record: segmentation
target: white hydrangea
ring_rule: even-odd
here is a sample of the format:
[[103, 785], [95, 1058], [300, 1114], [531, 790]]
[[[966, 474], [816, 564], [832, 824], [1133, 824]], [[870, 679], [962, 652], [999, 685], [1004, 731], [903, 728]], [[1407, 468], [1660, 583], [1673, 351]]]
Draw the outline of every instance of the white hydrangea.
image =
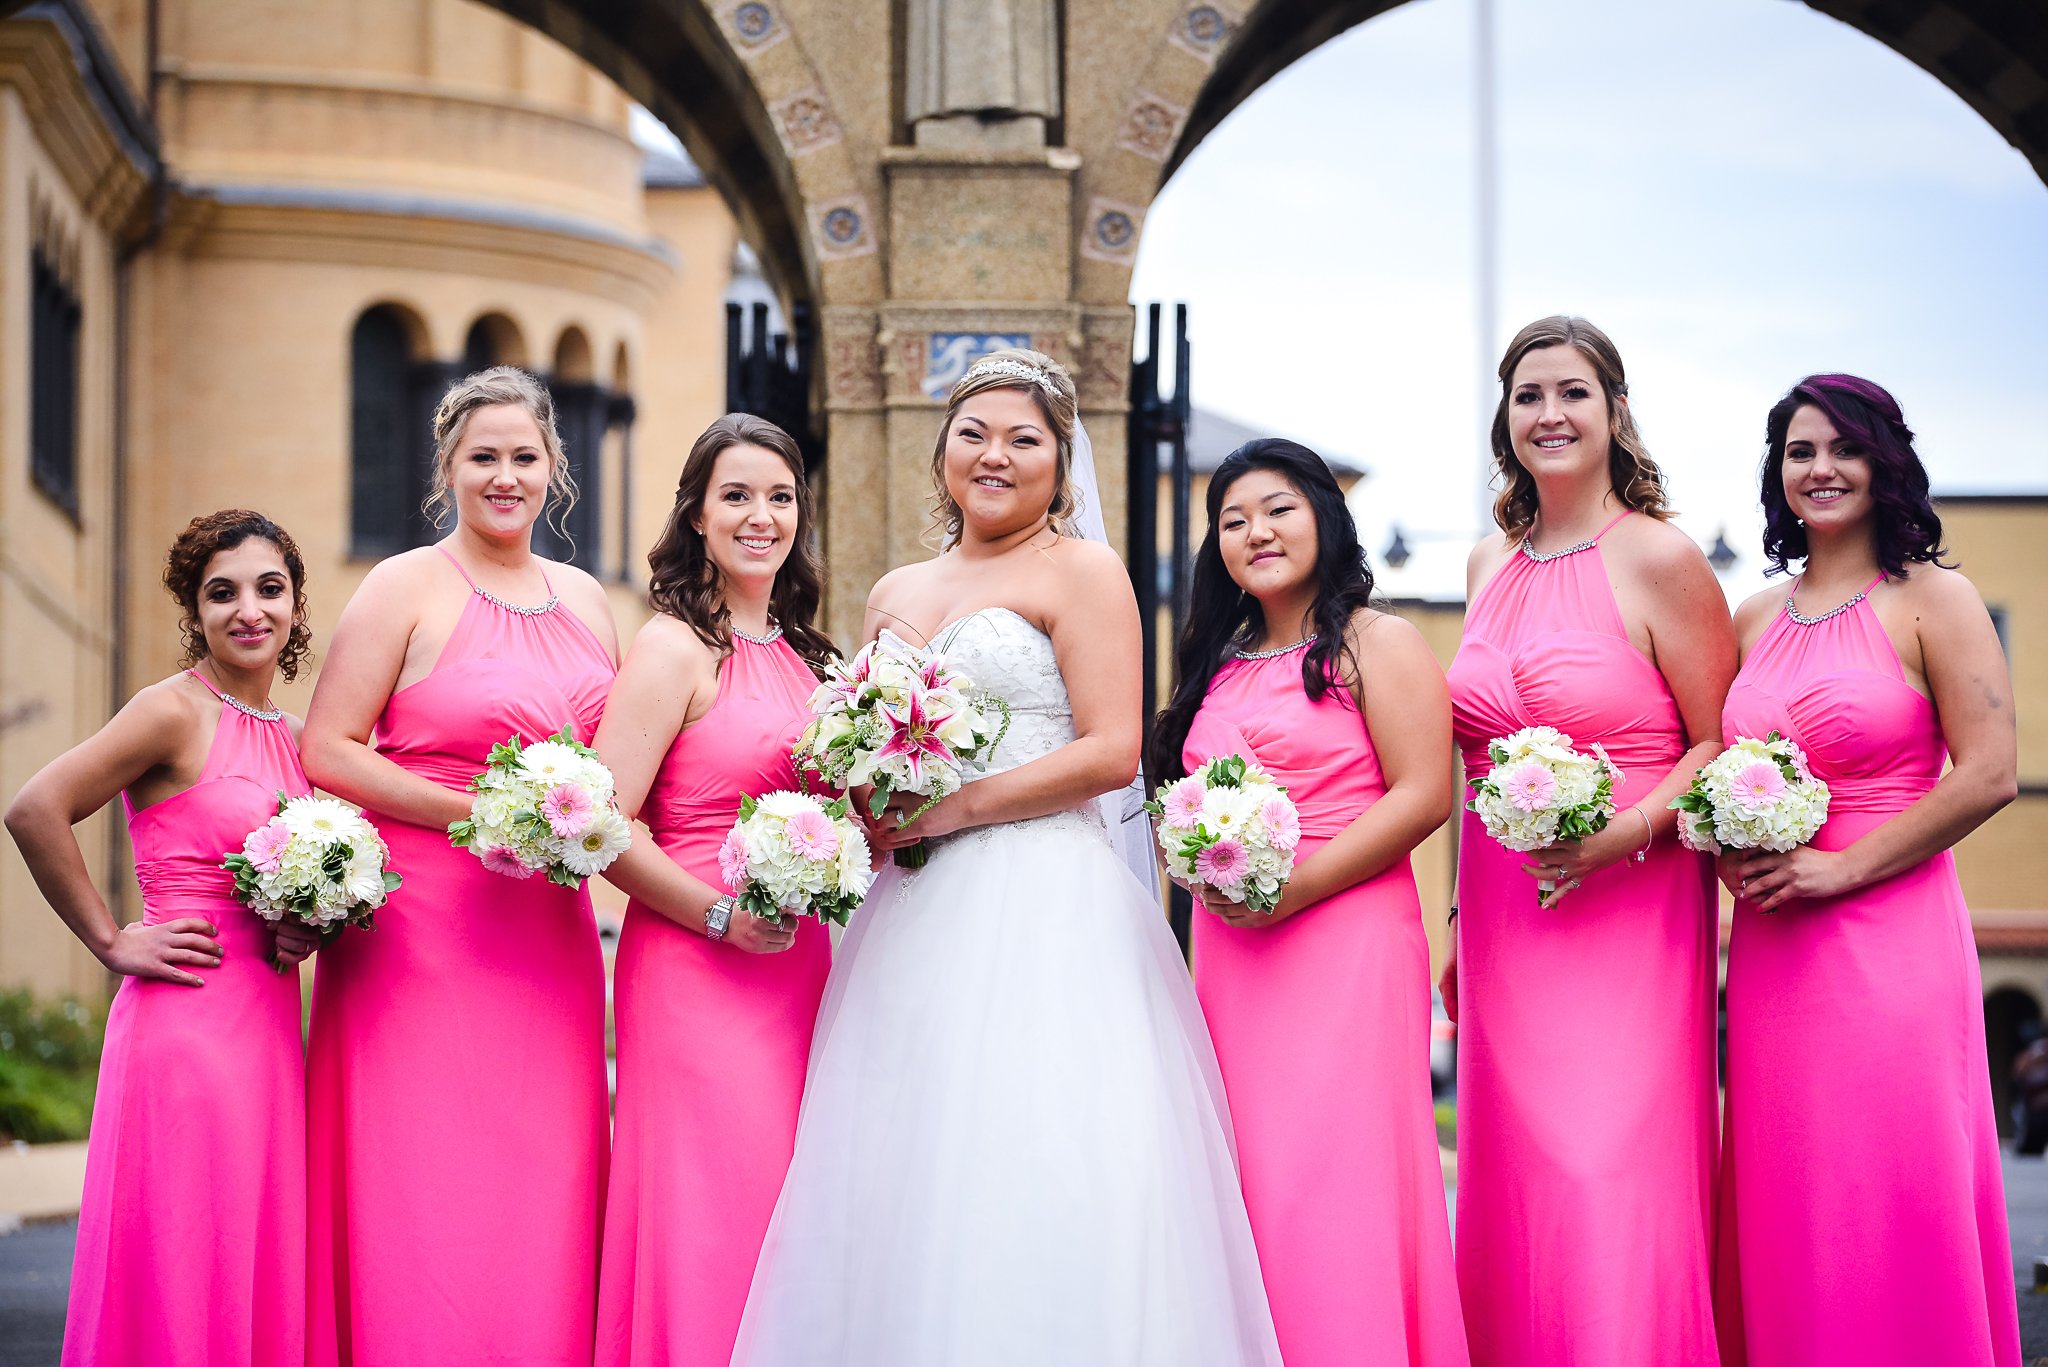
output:
[[1578, 751], [1569, 736], [1550, 726], [1524, 728], [1488, 744], [1493, 768], [1476, 783], [1468, 808], [1479, 815], [1488, 834], [1510, 851], [1526, 852], [1553, 845], [1561, 839], [1581, 839], [1603, 828], [1617, 814], [1614, 793], [1623, 776], [1599, 744], [1592, 745], [1590, 754]]
[[1686, 847], [1714, 855], [1730, 849], [1758, 849], [1782, 853], [1810, 841], [1827, 818], [1830, 796], [1827, 785], [1813, 776], [1801, 748], [1773, 730], [1764, 740], [1742, 737], [1697, 771], [1690, 789], [1669, 805], [1679, 812], [1679, 834]]

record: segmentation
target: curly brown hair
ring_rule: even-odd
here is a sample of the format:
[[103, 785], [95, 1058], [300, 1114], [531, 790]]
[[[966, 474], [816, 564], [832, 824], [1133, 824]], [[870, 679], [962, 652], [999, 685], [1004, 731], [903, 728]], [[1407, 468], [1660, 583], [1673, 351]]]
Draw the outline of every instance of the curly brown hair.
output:
[[1617, 347], [1603, 331], [1583, 318], [1556, 314], [1526, 325], [1509, 344], [1497, 370], [1502, 391], [1491, 429], [1492, 455], [1504, 485], [1493, 506], [1496, 523], [1513, 539], [1532, 529], [1539, 504], [1535, 480], [1514, 454], [1508, 417], [1517, 367], [1530, 352], [1558, 345], [1571, 345], [1588, 361], [1599, 381], [1609, 413], [1609, 472], [1612, 491], [1625, 506], [1654, 518], [1667, 519], [1672, 515], [1661, 469], [1651, 457], [1625, 401], [1629, 388]]
[[727, 656], [735, 647], [718, 571], [694, 522], [703, 510], [717, 455], [736, 445], [753, 445], [775, 453], [788, 465], [796, 493], [797, 529], [790, 553], [777, 573], [770, 599], [770, 614], [798, 655], [819, 671], [836, 653], [832, 641], [814, 625], [823, 590], [824, 568], [813, 541], [816, 518], [815, 496], [807, 481], [802, 453], [794, 439], [778, 425], [748, 413], [730, 413], [714, 421], [697, 439], [684, 463], [669, 519], [648, 557], [650, 572], [648, 595], [651, 606], [687, 624], [703, 642]]
[[212, 558], [254, 537], [275, 545], [284, 561], [293, 586], [292, 625], [276, 665], [286, 682], [295, 680], [301, 667], [311, 661], [311, 633], [307, 618], [304, 563], [297, 544], [285, 530], [261, 513], [244, 509], [225, 509], [194, 518], [174, 541], [167, 555], [162, 583], [180, 607], [184, 652], [181, 665], [188, 669], [209, 655], [198, 611], [198, 593]]

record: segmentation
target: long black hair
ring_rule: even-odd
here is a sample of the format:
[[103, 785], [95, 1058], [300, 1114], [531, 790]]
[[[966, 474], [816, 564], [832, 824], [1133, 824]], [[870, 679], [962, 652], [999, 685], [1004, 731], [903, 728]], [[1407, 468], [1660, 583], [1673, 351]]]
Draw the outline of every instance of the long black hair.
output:
[[1313, 641], [1302, 658], [1303, 683], [1310, 699], [1318, 699], [1359, 672], [1349, 644], [1349, 623], [1357, 610], [1368, 605], [1375, 584], [1342, 492], [1324, 459], [1302, 444], [1279, 438], [1260, 438], [1242, 444], [1221, 462], [1207, 486], [1208, 528], [1195, 556], [1186, 624], [1176, 648], [1174, 690], [1153, 726], [1148, 767], [1151, 782], [1171, 781], [1186, 774], [1181, 752], [1191, 725], [1217, 672], [1235, 651], [1255, 645], [1266, 629], [1261, 605], [1233, 581], [1220, 553], [1218, 525], [1220, 510], [1233, 483], [1254, 470], [1270, 470], [1282, 476], [1300, 493], [1315, 518], [1318, 541]]
[[1771, 574], [1787, 573], [1790, 561], [1807, 558], [1806, 527], [1791, 511], [1781, 478], [1791, 418], [1801, 406], [1814, 406], [1828, 418], [1839, 434], [1860, 446], [1870, 469], [1876, 556], [1887, 579], [1902, 576], [1909, 561], [1947, 565], [1942, 526], [1931, 499], [1929, 475], [1913, 444], [1914, 436], [1896, 399], [1882, 387], [1859, 377], [1839, 373], [1810, 375], [1798, 382], [1768, 413], [1765, 454], [1760, 471], [1760, 495], [1767, 522], [1762, 545]]

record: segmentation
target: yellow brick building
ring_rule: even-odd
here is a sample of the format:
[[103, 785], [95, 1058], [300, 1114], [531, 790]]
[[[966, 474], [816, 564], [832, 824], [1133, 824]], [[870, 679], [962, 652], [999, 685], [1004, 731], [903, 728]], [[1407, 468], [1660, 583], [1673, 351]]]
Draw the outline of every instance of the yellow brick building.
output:
[[[419, 516], [432, 401], [450, 378], [481, 363], [516, 362], [550, 378], [584, 501], [572, 521], [576, 558], [609, 583], [624, 638], [645, 616], [638, 582], [690, 440], [724, 406], [724, 308], [738, 230], [720, 198], [680, 158], [649, 158], [629, 135], [630, 101], [612, 82], [540, 32], [470, 0], [74, 0], [16, 8], [0, 28], [0, 793], [99, 725], [132, 691], [176, 666], [175, 610], [158, 583], [164, 548], [192, 515], [226, 505], [257, 506], [290, 530], [305, 552], [316, 649], [374, 559], [432, 534]], [[0, 853], [0, 985], [98, 996], [105, 974], [46, 908], [12, 847]], [[81, 829], [90, 865], [123, 914], [134, 912], [123, 843], [105, 812]], [[311, 676], [277, 696], [303, 712]]]

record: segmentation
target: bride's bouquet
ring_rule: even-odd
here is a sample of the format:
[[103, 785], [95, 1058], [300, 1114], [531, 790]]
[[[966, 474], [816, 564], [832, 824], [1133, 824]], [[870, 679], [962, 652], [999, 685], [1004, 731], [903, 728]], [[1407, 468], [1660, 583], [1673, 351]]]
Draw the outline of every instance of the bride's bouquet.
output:
[[1173, 783], [1162, 785], [1145, 810], [1160, 818], [1158, 842], [1170, 872], [1181, 881], [1213, 887], [1230, 900], [1270, 915], [1292, 873], [1300, 832], [1298, 812], [1286, 793], [1258, 764], [1234, 754], [1212, 758], [1194, 772]]
[[289, 916], [325, 934], [351, 924], [372, 929], [373, 914], [402, 883], [401, 875], [388, 869], [389, 851], [376, 829], [355, 807], [336, 799], [311, 796], [287, 797], [279, 793], [277, 814], [247, 836], [239, 852], [227, 854], [221, 865], [234, 877], [233, 897], [273, 924]]
[[1827, 817], [1831, 795], [1826, 784], [1812, 775], [1800, 747], [1773, 729], [1764, 740], [1742, 737], [1697, 772], [1690, 789], [1668, 805], [1679, 813], [1678, 833], [1685, 847], [1715, 856], [1732, 849], [1758, 849], [1782, 853], [1811, 840]]
[[613, 776], [594, 750], [576, 741], [566, 727], [553, 736], [523, 747], [517, 735], [491, 748], [486, 769], [468, 784], [474, 796], [470, 817], [447, 827], [452, 845], [470, 849], [489, 870], [521, 880], [542, 872], [550, 882], [573, 889], [609, 866], [631, 843], [631, 827], [615, 805]]
[[822, 800], [807, 794], [777, 790], [759, 798], [741, 797], [738, 818], [718, 852], [720, 875], [735, 896], [738, 907], [781, 926], [784, 913], [845, 925], [851, 912], [860, 904], [872, 881], [869, 846], [859, 824], [850, 818], [846, 798]]
[[[920, 649], [886, 633], [862, 648], [850, 661], [835, 656], [810, 701], [811, 718], [793, 750], [798, 770], [814, 769], [832, 786], [845, 790], [872, 783], [871, 815], [879, 817], [893, 793], [907, 793], [927, 799], [906, 821], [914, 820], [960, 787], [968, 771], [982, 768], [1007, 732], [1010, 716], [1007, 702], [989, 693], [976, 694], [971, 679], [935, 649]], [[906, 868], [922, 867], [928, 854], [919, 844], [895, 851], [895, 863]]]
[[[1474, 785], [1475, 795], [1467, 807], [1480, 816], [1487, 833], [1509, 850], [1526, 853], [1567, 840], [1583, 839], [1602, 830], [1616, 814], [1614, 791], [1624, 776], [1599, 744], [1591, 745], [1591, 755], [1574, 749], [1571, 738], [1552, 727], [1535, 726], [1489, 742], [1488, 753], [1494, 767]], [[1540, 880], [1539, 887], [1545, 894], [1555, 892], [1555, 880]]]

